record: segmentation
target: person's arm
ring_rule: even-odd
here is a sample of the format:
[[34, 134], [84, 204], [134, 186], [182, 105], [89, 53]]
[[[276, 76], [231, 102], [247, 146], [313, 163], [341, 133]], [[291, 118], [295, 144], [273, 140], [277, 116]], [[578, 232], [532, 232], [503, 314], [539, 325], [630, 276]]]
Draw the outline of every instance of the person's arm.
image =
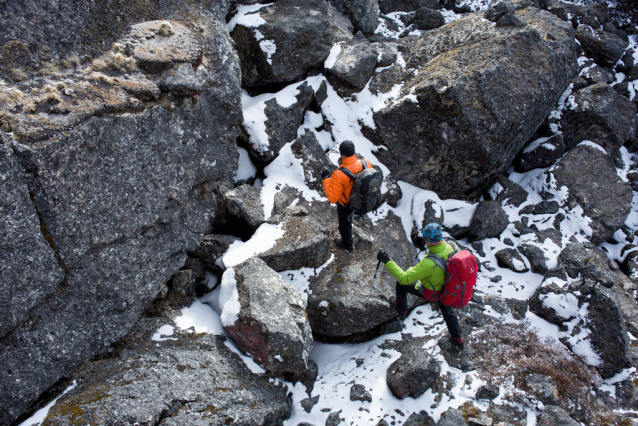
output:
[[405, 285], [413, 283], [418, 280], [428, 279], [430, 275], [428, 266], [424, 259], [418, 264], [411, 267], [404, 271], [392, 260], [391, 260], [384, 265], [400, 284]]
[[323, 185], [326, 196], [331, 204], [337, 203], [341, 198], [343, 194], [344, 190], [344, 186], [335, 175], [337, 173], [343, 173], [337, 169], [333, 173], [331, 177], [323, 180]]

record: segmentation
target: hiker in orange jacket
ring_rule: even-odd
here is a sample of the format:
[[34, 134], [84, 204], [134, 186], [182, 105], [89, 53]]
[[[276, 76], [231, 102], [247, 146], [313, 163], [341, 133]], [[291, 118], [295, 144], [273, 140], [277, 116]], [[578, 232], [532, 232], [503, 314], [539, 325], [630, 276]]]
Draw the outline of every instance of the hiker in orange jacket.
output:
[[[325, 193], [329, 201], [337, 204], [337, 213], [339, 224], [339, 232], [342, 237], [334, 239], [336, 245], [348, 251], [353, 251], [352, 220], [353, 212], [350, 206], [350, 197], [352, 192], [353, 182], [345, 173], [338, 169], [333, 172], [330, 178], [328, 170], [324, 169], [321, 173]], [[355, 174], [363, 171], [363, 163], [355, 156], [355, 147], [352, 141], [347, 140], [340, 143], [339, 150], [341, 155], [340, 166], [348, 169]], [[370, 161], [366, 159], [368, 168], [372, 167]]]

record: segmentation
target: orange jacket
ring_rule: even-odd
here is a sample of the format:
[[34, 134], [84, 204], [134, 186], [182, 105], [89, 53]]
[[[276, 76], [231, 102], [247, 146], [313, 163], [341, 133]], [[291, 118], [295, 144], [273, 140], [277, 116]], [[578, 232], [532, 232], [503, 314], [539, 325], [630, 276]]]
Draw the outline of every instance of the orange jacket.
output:
[[[344, 206], [350, 204], [349, 198], [352, 192], [353, 182], [347, 175], [338, 169], [333, 172], [331, 177], [323, 180], [324, 191], [330, 203], [336, 203], [338, 202]], [[342, 160], [341, 166], [348, 169], [355, 174], [363, 169], [362, 161], [357, 159], [356, 155], [353, 155]], [[369, 160], [365, 158], [368, 168], [371, 168], [372, 166]]]

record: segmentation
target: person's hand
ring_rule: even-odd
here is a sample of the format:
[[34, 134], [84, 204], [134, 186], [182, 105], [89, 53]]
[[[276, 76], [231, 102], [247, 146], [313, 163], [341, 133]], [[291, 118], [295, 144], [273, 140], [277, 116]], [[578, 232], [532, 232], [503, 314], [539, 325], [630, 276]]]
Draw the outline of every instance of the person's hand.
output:
[[390, 257], [383, 249], [379, 249], [377, 256], [377, 260], [385, 264], [391, 260]]
[[321, 172], [321, 176], [323, 180], [324, 179], [328, 178], [330, 174], [328, 170], [324, 168]]

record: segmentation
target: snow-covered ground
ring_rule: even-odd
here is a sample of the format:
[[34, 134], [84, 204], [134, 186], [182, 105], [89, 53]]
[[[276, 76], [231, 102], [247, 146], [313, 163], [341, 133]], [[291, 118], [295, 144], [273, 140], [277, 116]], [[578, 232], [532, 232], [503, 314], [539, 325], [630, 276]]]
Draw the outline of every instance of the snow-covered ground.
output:
[[[430, 390], [418, 398], [398, 399], [392, 395], [386, 383], [386, 370], [400, 355], [397, 351], [380, 348], [384, 340], [402, 340], [401, 333], [388, 334], [360, 344], [328, 344], [316, 342], [310, 356], [318, 365], [318, 377], [310, 396], [302, 383], [285, 383], [292, 394], [292, 415], [284, 424], [293, 426], [301, 423], [324, 424], [330, 413], [339, 411], [346, 424], [375, 425], [384, 417], [388, 423], [402, 424], [413, 412], [427, 411], [437, 422], [446, 409], [458, 407], [475, 396], [476, 391], [483, 383], [474, 372], [466, 373], [447, 364], [436, 342], [447, 330], [440, 313], [425, 305], [415, 310], [404, 321], [404, 332], [416, 337], [432, 337], [422, 348], [441, 362], [441, 374], [448, 376], [454, 384], [450, 397], [445, 396], [438, 402]], [[390, 174], [389, 169], [380, 163], [375, 154], [380, 149], [362, 135], [359, 123], [375, 128], [371, 114], [389, 102], [404, 102], [398, 96], [401, 86], [397, 86], [387, 94], [372, 95], [367, 86], [353, 99], [340, 97], [322, 75], [305, 80], [316, 91], [324, 80], [328, 86], [328, 97], [322, 105], [322, 113], [331, 124], [331, 133], [319, 129], [323, 123], [323, 115], [308, 111], [297, 135], [308, 129], [314, 132], [325, 150], [335, 148], [339, 142], [348, 139], [353, 141], [358, 152], [382, 167], [385, 177]], [[495, 253], [508, 246], [502, 241], [508, 237], [516, 246], [523, 242], [537, 245], [555, 262], [561, 249], [549, 239], [542, 243], [534, 241], [534, 234], [516, 236], [511, 225], [499, 237], [482, 240], [485, 256], [478, 259], [492, 269], [483, 268], [479, 275], [475, 293], [527, 300], [541, 284], [543, 276], [531, 272], [519, 273], [498, 266]], [[159, 328], [152, 338], [157, 341], [170, 339], [175, 327], [186, 330], [191, 327], [197, 332], [225, 334], [221, 324], [230, 321], [237, 307], [232, 278], [225, 273], [221, 285], [185, 309], [175, 321]], [[445, 225], [468, 226], [475, 208], [474, 204], [458, 200], [442, 200], [433, 192], [420, 189], [404, 182], [398, 182], [404, 195], [395, 209], [385, 205], [379, 209], [377, 220], [391, 210], [400, 218], [408, 238], [414, 222], [423, 217], [423, 203], [432, 199], [435, 208], [445, 213]], [[264, 171], [266, 178], [254, 185], [262, 187], [262, 199], [267, 217], [272, 208], [277, 188], [284, 183], [299, 190], [305, 199], [327, 201], [324, 196], [306, 186], [301, 161], [292, 155], [289, 143]], [[251, 97], [245, 92], [242, 97], [245, 125], [254, 148], [261, 151], [269, 147], [265, 131], [265, 101], [275, 98], [284, 108], [295, 101], [299, 81], [277, 93]], [[281, 226], [263, 224], [248, 242], [233, 244], [223, 258], [224, 267], [230, 268], [251, 256], [268, 250], [282, 233]], [[561, 205], [566, 196], [565, 190], [540, 179], [546, 169], [538, 169], [521, 175], [510, 170], [510, 179], [524, 187], [530, 193], [526, 205], [541, 202], [540, 191], [550, 192]], [[583, 242], [590, 235], [589, 220], [578, 207], [572, 210], [559, 209], [566, 218], [561, 224], [563, 242], [573, 238]], [[322, 268], [280, 272], [281, 276], [288, 281], [307, 299], [308, 278], [319, 273]], [[254, 28], [257, 34], [261, 21], [257, 10], [267, 5], [244, 6], [228, 25], [229, 31], [238, 22]], [[572, 347], [594, 366], [600, 362], [585, 333], [571, 338]], [[526, 318], [543, 335], [557, 339], [570, 335], [528, 311]], [[587, 305], [579, 310], [575, 301], [567, 298], [545, 300], [546, 304], [573, 311], [576, 318], [572, 327], [586, 320]], [[239, 168], [234, 176], [236, 181], [254, 177], [257, 169], [250, 161], [246, 151], [240, 148]], [[605, 243], [600, 246], [615, 260], [622, 260], [621, 249], [626, 243], [624, 235], [620, 230], [615, 236], [618, 244]], [[355, 383], [364, 385], [371, 394], [374, 402], [349, 401], [350, 387]], [[240, 352], [229, 337], [226, 345], [241, 357], [254, 374], [264, 374], [264, 370], [248, 356]], [[633, 231], [638, 230], [638, 194], [634, 194], [632, 210], [625, 224]], [[614, 384], [628, 378], [634, 368], [605, 381], [601, 388], [615, 394]], [[532, 221], [540, 230], [552, 227], [555, 215], [536, 215]], [[626, 182], [628, 167], [636, 162], [636, 157], [623, 148], [624, 167], [617, 174]], [[40, 424], [53, 402], [20, 425], [24, 426]], [[559, 119], [563, 109], [569, 106], [570, 88], [560, 100], [552, 116]], [[300, 404], [303, 399], [317, 395], [320, 400], [308, 414]], [[532, 408], [516, 406], [527, 412], [527, 425], [535, 425], [539, 412]], [[521, 219], [517, 213], [525, 204], [518, 207], [504, 206], [511, 222]], [[467, 2], [473, 11], [486, 9], [488, 0], [472, 0]], [[381, 21], [378, 31], [390, 36], [392, 31]], [[277, 47], [264, 41], [263, 51], [273, 53]], [[396, 13], [389, 16], [401, 26], [396, 36], [405, 29]], [[459, 18], [457, 14], [446, 10], [446, 22]], [[496, 317], [502, 316], [488, 306], [484, 313]], [[335, 165], [339, 154], [334, 151], [328, 154]], [[638, 91], [638, 81], [630, 82], [630, 90]], [[637, 47], [637, 36], [631, 36], [631, 46]], [[495, 196], [502, 189], [497, 185], [491, 191]], [[216, 277], [209, 275], [210, 287], [214, 286]], [[328, 61], [339, 52], [337, 45]], [[617, 82], [623, 81], [625, 75], [617, 75]], [[494, 403], [508, 403], [499, 398]], [[510, 316], [505, 321], [517, 322]], [[556, 279], [558, 285], [567, 284]], [[481, 408], [480, 402], [472, 402]]]

